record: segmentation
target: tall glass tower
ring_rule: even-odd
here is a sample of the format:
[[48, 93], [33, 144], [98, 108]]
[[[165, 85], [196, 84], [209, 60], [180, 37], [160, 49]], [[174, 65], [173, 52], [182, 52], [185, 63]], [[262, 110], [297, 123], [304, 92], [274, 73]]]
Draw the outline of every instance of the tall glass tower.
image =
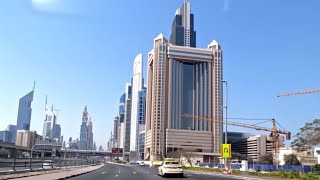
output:
[[143, 63], [142, 54], [138, 54], [135, 59], [134, 62], [133, 72], [132, 85], [132, 91], [131, 112], [131, 116], [130, 143], [130, 151], [133, 152], [137, 152], [137, 148], [138, 130], [138, 109], [139, 93], [143, 88]]
[[88, 116], [87, 106], [86, 105], [83, 112], [82, 121], [82, 122], [80, 130], [80, 136], [79, 149], [82, 150], [87, 150], [88, 140], [88, 127], [87, 125], [89, 117]]
[[30, 130], [31, 116], [32, 111], [31, 104], [33, 100], [34, 92], [34, 87], [33, 90], [21, 98], [20, 97], [18, 110], [17, 125], [17, 130]]
[[177, 10], [174, 19], [172, 23], [172, 31], [170, 37], [170, 42], [171, 44], [181, 46], [196, 47], [196, 32], [194, 29], [194, 16], [191, 12], [191, 7], [190, 2], [184, 2], [181, 8]]

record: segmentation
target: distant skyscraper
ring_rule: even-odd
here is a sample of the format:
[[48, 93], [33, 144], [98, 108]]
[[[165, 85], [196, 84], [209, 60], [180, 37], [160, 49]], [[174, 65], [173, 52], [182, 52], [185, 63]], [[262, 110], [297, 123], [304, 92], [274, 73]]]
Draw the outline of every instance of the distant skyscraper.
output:
[[34, 88], [33, 86], [33, 90], [21, 98], [20, 97], [18, 110], [17, 125], [17, 130], [30, 130], [31, 116], [32, 111], [31, 104], [33, 100], [34, 92]]
[[87, 125], [87, 137], [88, 135], [87, 140], [87, 150], [93, 150], [94, 148], [93, 133], [93, 127], [91, 119], [91, 117], [90, 117], [88, 122]]
[[152, 159], [159, 159], [168, 153], [179, 149], [183, 149], [200, 153], [220, 153], [220, 147], [222, 143], [222, 137], [223, 131], [222, 124], [215, 121], [209, 121], [196, 118], [197, 116], [212, 117], [217, 120], [223, 120], [222, 108], [223, 104], [222, 87], [222, 50], [219, 44], [215, 41], [208, 45], [208, 48], [192, 48], [173, 45], [168, 43], [167, 39], [161, 34], [154, 40], [154, 45], [153, 49], [148, 55], [148, 80], [147, 99], [146, 128], [145, 157]]
[[119, 139], [118, 140], [119, 144], [119, 148], [123, 148], [124, 146], [125, 130], [125, 106], [126, 98], [125, 94], [126, 96], [125, 92], [120, 98], [119, 111], [119, 130], [118, 134]]
[[87, 136], [88, 127], [87, 129], [88, 115], [87, 107], [86, 105], [83, 112], [82, 121], [80, 132], [80, 136], [79, 149], [82, 150], [86, 150], [87, 148], [87, 138], [88, 134]]
[[125, 133], [124, 144], [124, 148], [125, 152], [129, 152], [130, 150], [130, 133], [131, 125], [130, 127], [131, 121], [131, 103], [132, 91], [132, 87], [130, 83], [127, 83], [126, 86], [125, 93], [126, 91], [125, 100]]
[[134, 157], [137, 157], [136, 154], [138, 151], [137, 147], [139, 131], [138, 133], [138, 109], [139, 93], [143, 88], [143, 61], [142, 54], [138, 54], [135, 59], [134, 62], [133, 70], [132, 87], [131, 115], [131, 119], [130, 140], [130, 151], [135, 153], [130, 156], [134, 155]]
[[172, 23], [172, 31], [170, 37], [170, 42], [171, 44], [181, 46], [196, 47], [196, 32], [194, 29], [194, 16], [191, 12], [191, 7], [190, 2], [184, 2], [181, 8], [176, 11], [175, 17]]
[[6, 130], [2, 131], [0, 131], [0, 142], [10, 142], [11, 140], [12, 135], [10, 131]]
[[118, 147], [119, 145], [118, 134], [119, 136], [119, 117], [115, 117], [114, 120], [114, 124], [112, 125], [114, 125], [113, 129], [114, 127], [113, 132], [114, 132], [113, 135], [114, 147]]
[[94, 147], [93, 135], [93, 131], [92, 127], [93, 127], [91, 119], [91, 116], [89, 119], [89, 114], [87, 110], [87, 106], [86, 105], [83, 112], [82, 121], [82, 122], [80, 130], [80, 136], [79, 149], [82, 150], [92, 150]]
[[53, 138], [51, 139], [58, 140], [60, 143], [62, 139], [61, 138], [61, 128], [60, 124], [54, 124], [53, 131]]
[[97, 149], [96, 143], [94, 141], [92, 150], [96, 151]]
[[17, 131], [17, 127], [18, 126], [9, 124], [7, 127], [7, 130], [11, 133], [11, 137], [9, 142], [15, 144], [16, 137]]
[[53, 107], [52, 105], [50, 109], [46, 104], [45, 109], [45, 117], [43, 125], [43, 132], [42, 134], [43, 138], [52, 140], [54, 139], [56, 123], [56, 116], [53, 111]]

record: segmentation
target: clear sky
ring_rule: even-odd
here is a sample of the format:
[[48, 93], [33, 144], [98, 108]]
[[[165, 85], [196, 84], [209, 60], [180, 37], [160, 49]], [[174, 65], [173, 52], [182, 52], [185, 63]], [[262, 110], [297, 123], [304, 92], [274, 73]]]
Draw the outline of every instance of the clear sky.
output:
[[[19, 97], [20, 98], [32, 89], [34, 79], [36, 80], [35, 99], [34, 97], [31, 128], [42, 134], [44, 114], [45, 95], [48, 94], [48, 103], [61, 110], [58, 122], [62, 124], [62, 134], [67, 138], [71, 136], [75, 138], [79, 136], [83, 108], [86, 104], [93, 121], [94, 139], [98, 145], [106, 146], [107, 138], [113, 126], [113, 118], [117, 115], [119, 99], [125, 88], [125, 83], [130, 81], [134, 57], [139, 53], [143, 52], [145, 65], [148, 51], [152, 49], [154, 38], [161, 32], [169, 39], [171, 25], [176, 9], [182, 5], [182, 0], [71, 0], [0, 0], [0, 7], [0, 123], [0, 129], [4, 129], [8, 123], [16, 124]], [[316, 0], [303, 1], [281, 0], [256, 1], [250, 0], [191, 0], [192, 11], [195, 15], [195, 28], [197, 32], [197, 46], [205, 48], [214, 38], [220, 43], [224, 52], [224, 78], [229, 84], [229, 117], [262, 118], [275, 118], [288, 130], [294, 134], [307, 121], [320, 117], [319, 105], [320, 93], [280, 98], [275, 97], [278, 93], [320, 87], [320, 23], [320, 1]], [[257, 133], [256, 131], [234, 128], [231, 129]]]

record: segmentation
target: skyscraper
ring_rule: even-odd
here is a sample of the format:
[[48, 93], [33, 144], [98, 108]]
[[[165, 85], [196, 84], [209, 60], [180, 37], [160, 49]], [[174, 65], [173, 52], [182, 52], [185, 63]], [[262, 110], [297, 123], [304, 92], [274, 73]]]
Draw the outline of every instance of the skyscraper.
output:
[[142, 54], [138, 54], [135, 59], [134, 61], [133, 72], [132, 84], [132, 88], [131, 113], [131, 120], [130, 139], [130, 152], [133, 152], [131, 156], [134, 155], [135, 158], [136, 156], [137, 151], [138, 131], [138, 109], [139, 93], [143, 88], [143, 63]]
[[21, 98], [20, 97], [19, 103], [17, 121], [17, 130], [30, 130], [31, 116], [32, 111], [31, 104], [33, 100], [34, 92], [34, 86], [32, 91], [31, 91], [27, 94]]
[[137, 115], [138, 123], [138, 149], [139, 159], [143, 159], [144, 158], [144, 154], [145, 130], [145, 123], [146, 105], [146, 89], [144, 86], [143, 90], [139, 91], [138, 98], [138, 117]]
[[44, 139], [48, 139], [53, 140], [54, 138], [54, 132], [56, 124], [56, 116], [53, 112], [53, 107], [52, 105], [50, 109], [46, 104], [45, 109], [45, 117], [43, 125], [43, 134], [42, 134]]
[[55, 140], [59, 141], [60, 142], [64, 141], [62, 139], [63, 136], [61, 136], [61, 128], [60, 124], [54, 124], [53, 129], [53, 135], [52, 139]]
[[125, 95], [125, 125], [124, 130], [125, 128], [124, 147], [124, 152], [129, 152], [130, 150], [130, 133], [131, 125], [130, 127], [131, 121], [131, 103], [132, 91], [132, 87], [130, 83], [128, 83], [126, 84]]
[[80, 130], [80, 136], [79, 149], [82, 150], [86, 150], [87, 148], [87, 138], [88, 134], [87, 136], [88, 127], [87, 129], [88, 115], [87, 107], [86, 105], [83, 112], [82, 121], [82, 122]]
[[0, 131], [0, 142], [10, 142], [12, 137], [12, 133], [10, 131], [6, 130], [2, 131]]
[[89, 114], [87, 110], [87, 106], [85, 106], [82, 117], [82, 122], [80, 130], [80, 136], [79, 149], [82, 150], [92, 150], [93, 148], [94, 143], [93, 140], [93, 131], [92, 126], [93, 128], [91, 117], [89, 119]]
[[114, 128], [113, 133], [114, 131], [113, 135], [114, 147], [118, 147], [119, 145], [119, 141], [118, 139], [119, 135], [118, 137], [119, 133], [119, 117], [117, 117], [119, 116], [115, 117], [114, 122]]
[[91, 119], [91, 117], [90, 117], [88, 122], [87, 125], [87, 137], [88, 135], [87, 140], [88, 144], [87, 145], [87, 150], [93, 150], [94, 146], [93, 137], [93, 129], [92, 129], [93, 127]]
[[17, 131], [17, 126], [15, 125], [10, 124], [7, 126], [7, 130], [10, 132], [11, 136], [10, 141], [8, 142], [15, 144], [16, 137]]
[[171, 45], [161, 33], [154, 41], [154, 45], [152, 50], [148, 55], [148, 81], [147, 98], [146, 129], [145, 158], [156, 159], [163, 157], [169, 152], [181, 150], [195, 151], [201, 153], [220, 153], [220, 146], [222, 142], [223, 125], [215, 121], [198, 119], [197, 116], [212, 117], [219, 120], [223, 120], [222, 105], [223, 100], [222, 91], [222, 50], [219, 44], [215, 41], [208, 45], [208, 48], [194, 48]]
[[191, 12], [191, 7], [190, 2], [184, 2], [181, 8], [177, 10], [174, 19], [172, 23], [172, 31], [170, 37], [170, 42], [171, 44], [181, 46], [196, 47], [196, 32], [194, 29], [194, 16]]
[[138, 97], [138, 103], [137, 107], [138, 111], [137, 115], [138, 123], [139, 125], [143, 125], [144, 128], [145, 122], [146, 106], [146, 88], [143, 88], [140, 92], [139, 90]]
[[118, 135], [119, 133], [119, 140], [118, 138], [119, 144], [119, 148], [123, 148], [124, 146], [125, 130], [125, 105], [126, 99], [126, 95], [125, 93], [120, 97], [119, 112], [119, 121], [120, 125], [119, 126], [119, 130]]

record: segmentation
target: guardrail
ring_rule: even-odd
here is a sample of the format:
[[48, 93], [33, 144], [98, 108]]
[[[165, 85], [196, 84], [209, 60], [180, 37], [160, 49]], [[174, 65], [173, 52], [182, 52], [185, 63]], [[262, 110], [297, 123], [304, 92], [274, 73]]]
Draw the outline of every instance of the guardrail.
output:
[[0, 159], [0, 174], [6, 173], [19, 172], [39, 171], [44, 170], [51, 170], [64, 168], [80, 166], [87, 165], [94, 165], [99, 163], [99, 161], [88, 160], [82, 159], [61, 159], [53, 158], [49, 159], [47, 158], [43, 159], [19, 158], [8, 158], [4, 159]]

